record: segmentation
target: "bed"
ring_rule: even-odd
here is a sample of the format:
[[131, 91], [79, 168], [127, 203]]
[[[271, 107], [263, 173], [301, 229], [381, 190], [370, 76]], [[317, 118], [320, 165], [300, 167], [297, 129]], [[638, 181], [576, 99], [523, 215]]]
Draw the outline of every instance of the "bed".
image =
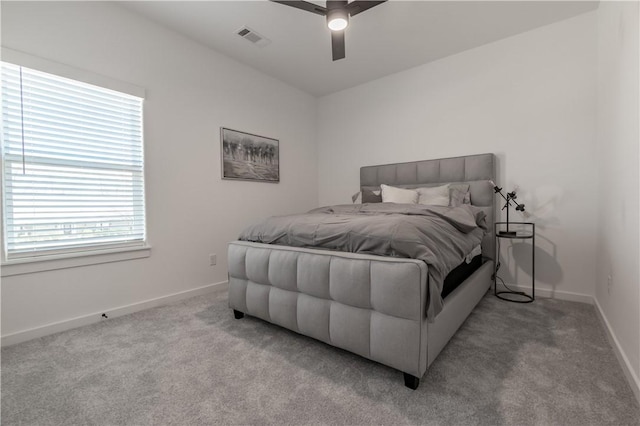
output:
[[383, 184], [406, 188], [438, 186], [446, 183], [469, 184], [470, 204], [484, 211], [488, 229], [481, 242], [482, 257], [477, 269], [442, 299], [437, 315], [427, 318], [429, 286], [429, 268], [423, 260], [310, 248], [294, 247], [236, 240], [228, 246], [229, 304], [237, 320], [247, 314], [346, 350], [403, 372], [406, 387], [416, 389], [422, 376], [489, 288], [493, 271], [494, 243], [492, 236], [495, 211], [493, 187], [490, 182], [495, 179], [495, 158], [492, 153], [459, 157], [362, 167], [360, 171], [360, 190], [377, 190]]

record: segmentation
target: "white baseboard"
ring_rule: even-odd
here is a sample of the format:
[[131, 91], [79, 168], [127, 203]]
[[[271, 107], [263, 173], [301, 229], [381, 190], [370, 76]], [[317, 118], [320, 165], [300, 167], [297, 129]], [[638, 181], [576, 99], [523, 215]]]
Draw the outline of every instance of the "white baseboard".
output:
[[633, 368], [629, 359], [622, 348], [601, 307], [595, 296], [592, 300], [599, 318], [603, 325], [607, 337], [622, 368], [624, 374], [638, 402], [640, 403], [640, 380]]
[[[536, 287], [535, 292], [535, 297], [548, 298], [584, 303], [593, 304], [593, 297], [590, 295], [550, 289]], [[531, 293], [531, 285], [513, 284], [507, 284], [509, 288], [516, 289], [524, 292], [530, 295]], [[502, 285], [498, 284], [498, 290], [505, 289]]]
[[98, 322], [103, 321], [102, 314], [107, 314], [109, 318], [114, 318], [184, 299], [217, 291], [223, 291], [228, 289], [228, 281], [223, 281], [196, 288], [127, 305], [94, 313], [25, 330], [5, 335], [1, 337], [1, 346], [8, 346], [59, 332]]

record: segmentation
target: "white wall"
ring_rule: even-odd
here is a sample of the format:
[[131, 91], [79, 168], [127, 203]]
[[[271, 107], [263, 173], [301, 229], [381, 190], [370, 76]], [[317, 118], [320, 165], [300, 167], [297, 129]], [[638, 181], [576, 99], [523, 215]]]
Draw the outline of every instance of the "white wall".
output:
[[[2, 45], [146, 88], [145, 115], [145, 145], [148, 233], [153, 255], [145, 259], [8, 277], [2, 279], [2, 336], [226, 280], [226, 243], [236, 238], [242, 228], [258, 217], [309, 210], [317, 205], [316, 120], [316, 100], [311, 96], [238, 63], [113, 4], [88, 2], [2, 2]], [[219, 129], [221, 125], [280, 139], [281, 182], [277, 184], [225, 181], [220, 178]], [[218, 266], [209, 267], [209, 252], [218, 254]]]
[[[536, 260], [536, 288], [564, 292], [564, 296], [589, 302], [594, 291], [596, 226], [597, 220], [595, 124], [596, 68], [596, 13], [590, 12], [582, 15], [449, 57], [321, 98], [318, 107], [319, 200], [321, 205], [350, 202], [350, 197], [358, 188], [360, 166], [493, 152], [498, 156], [498, 183], [506, 189], [519, 185], [519, 197], [538, 225]], [[530, 253], [523, 244], [513, 246], [514, 260], [510, 254], [503, 263], [506, 267], [500, 274], [508, 281], [530, 286], [530, 276], [522, 271], [514, 272], [515, 263], [530, 271]]]
[[[599, 185], [599, 236], [597, 246], [598, 271], [595, 292], [597, 303], [611, 330], [634, 377], [636, 392], [640, 391], [640, 320], [639, 229], [640, 216], [639, 205], [639, 113], [639, 45], [638, 2], [601, 2], [598, 12], [598, 108], [597, 132]], [[608, 276], [612, 277], [610, 289], [608, 285]]]

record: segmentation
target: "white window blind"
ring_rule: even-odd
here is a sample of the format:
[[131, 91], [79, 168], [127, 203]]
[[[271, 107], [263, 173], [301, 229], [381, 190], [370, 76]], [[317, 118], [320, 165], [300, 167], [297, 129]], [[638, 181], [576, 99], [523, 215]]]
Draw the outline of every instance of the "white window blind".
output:
[[143, 244], [145, 239], [142, 122], [142, 98], [2, 62], [2, 135], [4, 246], [7, 259]]

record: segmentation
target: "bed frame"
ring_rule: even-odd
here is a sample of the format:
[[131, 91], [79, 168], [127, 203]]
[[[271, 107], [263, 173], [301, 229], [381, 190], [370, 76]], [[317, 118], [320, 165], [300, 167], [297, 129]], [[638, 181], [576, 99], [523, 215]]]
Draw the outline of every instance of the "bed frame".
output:
[[238, 320], [247, 314], [267, 321], [402, 371], [406, 386], [416, 390], [424, 373], [490, 287], [494, 255], [493, 227], [495, 211], [493, 185], [489, 182], [495, 178], [495, 158], [493, 153], [461, 157], [364, 167], [360, 171], [361, 189], [378, 189], [381, 183], [407, 188], [441, 185], [447, 183], [466, 183], [470, 185], [471, 203], [486, 211], [489, 230], [482, 243], [483, 265], [445, 298], [443, 309], [431, 323], [426, 320], [428, 274], [427, 264], [419, 260], [272, 245], [238, 241], [230, 243], [228, 250], [229, 274], [229, 305]]

